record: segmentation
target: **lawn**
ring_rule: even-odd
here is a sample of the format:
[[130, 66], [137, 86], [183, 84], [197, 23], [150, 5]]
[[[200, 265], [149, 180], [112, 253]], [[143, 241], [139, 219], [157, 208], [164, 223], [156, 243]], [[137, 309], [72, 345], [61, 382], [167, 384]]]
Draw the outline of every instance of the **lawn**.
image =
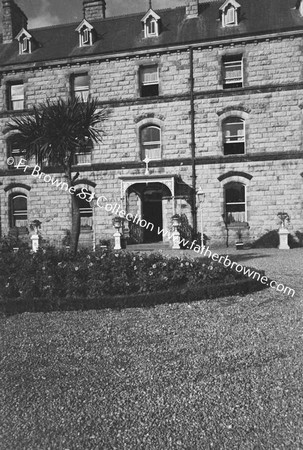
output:
[[218, 300], [115, 311], [108, 310], [98, 311], [25, 314], [1, 318], [1, 356], [0, 439], [4, 450], [29, 450], [60, 449], [64, 450], [117, 449], [172, 450], [179, 449], [303, 449], [302, 389], [303, 369], [303, 334], [302, 304], [297, 297], [291, 298], [268, 289], [245, 297], [229, 297]]

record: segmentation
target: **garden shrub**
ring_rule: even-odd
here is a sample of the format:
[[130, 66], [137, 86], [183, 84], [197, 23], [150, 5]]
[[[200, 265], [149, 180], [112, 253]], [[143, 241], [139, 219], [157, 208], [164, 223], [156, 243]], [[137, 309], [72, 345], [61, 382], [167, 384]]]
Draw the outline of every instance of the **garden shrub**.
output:
[[116, 252], [110, 249], [98, 249], [95, 253], [85, 249], [80, 250], [76, 258], [73, 258], [69, 252], [49, 247], [32, 254], [29, 250], [21, 249], [16, 253], [8, 250], [0, 253], [0, 291], [3, 299], [15, 299], [26, 300], [36, 298], [45, 301], [52, 301], [56, 299], [98, 299], [104, 296], [146, 294], [187, 288], [203, 287], [234, 283], [246, 279], [246, 277], [208, 258], [169, 257], [159, 253], [143, 254], [127, 252]]

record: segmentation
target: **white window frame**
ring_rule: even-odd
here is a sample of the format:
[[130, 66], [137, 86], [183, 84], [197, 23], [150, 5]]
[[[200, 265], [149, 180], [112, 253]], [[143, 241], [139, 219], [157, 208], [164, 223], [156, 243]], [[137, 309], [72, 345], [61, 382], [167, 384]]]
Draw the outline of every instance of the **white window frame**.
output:
[[[232, 117], [228, 117], [223, 121], [222, 125], [223, 139], [223, 146], [225, 147], [225, 144], [232, 144], [243, 143], [244, 145], [244, 149], [243, 153], [237, 153], [226, 155], [224, 156], [243, 155], [246, 153], [246, 122], [243, 118], [235, 116], [230, 116]], [[242, 122], [243, 128], [243, 135], [231, 135], [227, 136], [226, 130], [226, 126], [229, 125], [238, 124]], [[224, 155], [225, 153], [225, 148], [224, 149]], [[234, 120], [235, 121], [233, 123], [232, 120]]]
[[[93, 231], [93, 212], [94, 214], [93, 208], [90, 203], [86, 202], [87, 206], [88, 207], [80, 207], [79, 205], [80, 221], [80, 232], [86, 229], [89, 231]], [[93, 194], [87, 189], [84, 190], [88, 192], [86, 193], [89, 195]], [[76, 190], [75, 195], [81, 193], [81, 189], [77, 191]], [[88, 217], [84, 217], [83, 214], [90, 214], [90, 216]], [[84, 229], [85, 225], [89, 225], [90, 228], [85, 228]], [[84, 219], [91, 219], [89, 220], [82, 220]], [[83, 223], [83, 222], [87, 222], [88, 223]]]
[[[148, 159], [158, 161], [162, 159], [162, 132], [161, 128], [157, 125], [152, 124], [148, 124], [148, 125], [143, 126], [140, 131], [140, 136], [141, 156], [141, 160], [146, 159], [144, 158], [148, 157]], [[159, 130], [159, 136], [160, 140], [158, 141], [147, 141], [143, 143], [142, 140], [142, 134], [143, 130], [148, 128], [154, 128], [158, 130]], [[148, 147], [149, 146], [154, 146], [157, 144], [158, 146], [157, 150], [159, 153], [159, 157], [157, 158], [150, 158], [147, 153]], [[150, 150], [154, 150], [156, 149], [152, 149]]]
[[[142, 87], [147, 86], [158, 86], [158, 94], [159, 96], [159, 69], [158, 65], [151, 65], [149, 66], [141, 66], [139, 71], [140, 85], [140, 96], [143, 97], [141, 96], [146, 97], [142, 95]], [[152, 76], [150, 80], [144, 80], [144, 70], [149, 68], [153, 68], [154, 67], [156, 69], [154, 73], [155, 75], [154, 79], [152, 79]], [[158, 95], [153, 95], [156, 97]]]
[[19, 46], [19, 53], [20, 55], [25, 54], [30, 54], [32, 51], [32, 37], [28, 31], [25, 29], [23, 27], [16, 37], [16, 40], [18, 40]]
[[[84, 103], [85, 102], [86, 102], [90, 92], [89, 75], [86, 73], [75, 73], [77, 74], [73, 74], [72, 84], [73, 94], [76, 97], [80, 97]], [[88, 84], [84, 86], [76, 86], [76, 85], [75, 81], [77, 77], [83, 77], [86, 76], [88, 80]], [[82, 94], [79, 95], [79, 93], [84, 93], [84, 96], [80, 95]]]
[[[18, 146], [17, 148], [16, 143], [14, 146], [14, 142], [8, 142], [8, 151], [9, 157], [13, 157], [14, 159], [14, 164], [9, 166], [9, 168], [13, 168], [12, 169], [17, 167], [21, 158], [24, 158], [25, 152], [26, 154], [25, 150], [20, 150], [22, 149]], [[25, 167], [25, 163], [24, 165], [18, 167]]]
[[237, 12], [233, 6], [230, 6], [226, 8], [225, 13], [225, 24], [226, 26], [233, 25], [237, 24]]
[[21, 41], [20, 39], [21, 52], [22, 54], [29, 53], [30, 53], [30, 40], [26, 37], [24, 37]]
[[[16, 111], [20, 110], [20, 111], [25, 109], [25, 100], [24, 83], [22, 82], [18, 82], [14, 83], [10, 83], [8, 84], [9, 94], [8, 92], [9, 98], [9, 102], [8, 106], [10, 111]], [[21, 86], [23, 87], [23, 91], [22, 95], [19, 95], [14, 97], [12, 92], [14, 86]], [[14, 103], [21, 102], [22, 100], [22, 108], [16, 108], [14, 107]]]
[[[243, 56], [241, 56], [240, 58], [239, 56], [239, 60], [232, 60], [228, 61], [228, 60], [229, 59], [223, 60], [223, 66], [224, 76], [223, 85], [227, 85], [240, 84], [240, 82], [243, 88], [244, 71], [243, 64]], [[226, 68], [229, 67], [240, 67], [241, 74], [241, 78], [237, 77], [231, 78], [226, 78]]]
[[[158, 21], [152, 16], [151, 16], [146, 20], [145, 25], [145, 37], [153, 37], [158, 36]], [[153, 28], [154, 31], [149, 31]]]
[[[226, 219], [228, 219], [227, 210], [227, 205], [240, 205], [238, 204], [244, 205], [244, 220], [242, 221], [227, 222], [228, 226], [233, 226], [234, 223], [237, 227], [237, 225], [242, 224], [246, 225], [248, 221], [247, 219], [248, 215], [247, 206], [247, 187], [244, 183], [233, 181], [231, 181], [224, 186], [224, 210]], [[236, 185], [236, 184], [240, 185], [244, 187], [244, 202], [231, 202], [227, 203], [226, 198], [226, 192], [229, 186]]]
[[[92, 161], [92, 152], [91, 150], [89, 151], [80, 151], [75, 153], [75, 164], [73, 165], [91, 165]], [[82, 161], [80, 160], [83, 159]], [[85, 158], [82, 158], [83, 157]]]
[[80, 47], [89, 46], [93, 45], [92, 44], [92, 31], [87, 28], [83, 28], [81, 32], [80, 33]]
[[141, 20], [143, 24], [144, 38], [154, 37], [158, 37], [159, 35], [159, 26], [160, 16], [157, 14], [151, 9], [149, 9], [147, 13], [145, 15]]
[[[28, 198], [26, 194], [21, 193], [17, 193], [15, 194], [11, 194], [10, 201], [10, 206], [11, 212], [10, 210], [11, 218], [11, 226], [13, 227], [17, 227], [16, 224], [16, 217], [23, 215], [26, 215], [26, 219], [24, 219], [24, 223], [23, 225], [19, 225], [18, 228], [24, 226], [25, 228], [28, 224]], [[14, 209], [13, 207], [13, 203], [16, 198], [25, 198], [26, 200], [26, 210], [19, 210], [19, 214], [16, 214]]]
[[241, 5], [235, 0], [226, 0], [223, 5], [219, 8], [221, 12], [222, 24], [223, 27], [228, 26], [237, 26], [238, 24], [239, 18], [238, 16]]

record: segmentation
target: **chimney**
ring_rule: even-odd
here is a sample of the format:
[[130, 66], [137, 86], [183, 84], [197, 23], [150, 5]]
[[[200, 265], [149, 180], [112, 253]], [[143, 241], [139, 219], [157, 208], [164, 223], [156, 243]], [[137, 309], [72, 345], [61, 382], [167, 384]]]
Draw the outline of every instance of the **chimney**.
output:
[[196, 18], [198, 17], [199, 1], [200, 0], [186, 0], [186, 17], [187, 19]]
[[3, 43], [11, 43], [19, 32], [23, 28], [27, 29], [27, 24], [28, 20], [26, 16], [17, 4], [12, 0], [2, 0], [3, 12]]
[[105, 0], [84, 0], [83, 3], [83, 8], [84, 16], [85, 18], [88, 22], [105, 18], [106, 3]]

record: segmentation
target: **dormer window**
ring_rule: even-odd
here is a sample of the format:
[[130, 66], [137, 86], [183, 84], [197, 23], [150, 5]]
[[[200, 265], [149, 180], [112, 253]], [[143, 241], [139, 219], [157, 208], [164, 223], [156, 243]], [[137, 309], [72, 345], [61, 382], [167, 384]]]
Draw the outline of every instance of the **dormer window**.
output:
[[25, 54], [30, 54], [32, 51], [32, 44], [33, 40], [32, 36], [28, 31], [23, 28], [16, 37], [16, 38], [19, 42], [19, 53], [20, 55]]
[[234, 0], [227, 0], [220, 8], [220, 9], [222, 16], [222, 25], [223, 27], [228, 26], [234, 26], [238, 25], [238, 18], [239, 10], [241, 5], [237, 2]]
[[22, 53], [28, 53], [29, 49], [29, 42], [28, 38], [24, 37], [24, 39], [20, 42], [21, 44], [21, 49]]
[[83, 44], [86, 45], [90, 45], [90, 32], [87, 28], [83, 30]]
[[76, 30], [79, 34], [79, 45], [80, 47], [89, 46], [93, 45], [93, 32], [94, 28], [89, 23], [86, 19], [84, 19], [77, 28]]
[[143, 25], [144, 35], [145, 38], [152, 37], [157, 37], [159, 34], [159, 28], [160, 16], [159, 16], [151, 9], [149, 9], [149, 10], [142, 19], [141, 21]]

